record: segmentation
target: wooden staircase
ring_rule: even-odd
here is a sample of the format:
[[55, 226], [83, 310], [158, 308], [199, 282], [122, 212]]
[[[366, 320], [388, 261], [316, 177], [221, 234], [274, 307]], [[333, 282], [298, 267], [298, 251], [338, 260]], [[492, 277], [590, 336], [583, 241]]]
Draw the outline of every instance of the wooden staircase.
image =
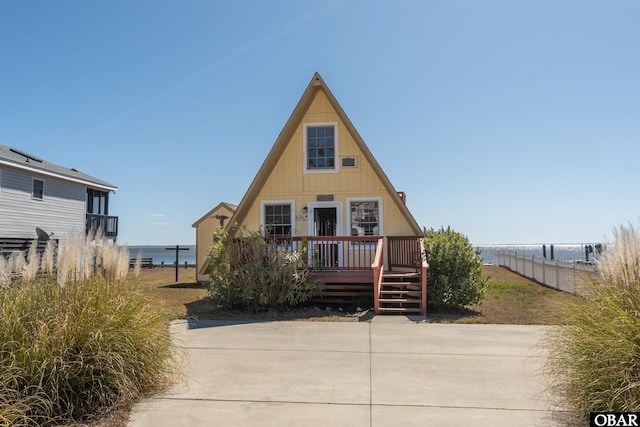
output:
[[385, 271], [383, 254], [384, 242], [380, 239], [377, 246], [375, 258], [371, 266], [373, 271], [374, 301], [374, 307], [376, 314], [392, 314], [415, 313], [426, 315], [427, 290], [426, 280], [428, 267], [425, 254], [423, 240], [419, 237], [389, 237], [389, 269]]
[[422, 298], [422, 282], [421, 274], [416, 272], [396, 273], [398, 272], [388, 272], [382, 274], [382, 280], [380, 285], [378, 301], [378, 312], [383, 313], [424, 313]]

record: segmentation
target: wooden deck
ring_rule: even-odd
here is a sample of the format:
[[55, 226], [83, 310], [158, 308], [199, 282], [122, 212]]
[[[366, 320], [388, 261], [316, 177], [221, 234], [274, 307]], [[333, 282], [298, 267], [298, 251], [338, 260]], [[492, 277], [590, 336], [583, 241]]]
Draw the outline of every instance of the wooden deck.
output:
[[[326, 270], [327, 264], [323, 263], [325, 269], [317, 270], [311, 273], [311, 278], [322, 281], [324, 285], [322, 296], [311, 301], [318, 303], [362, 303], [366, 300], [372, 300], [373, 306], [377, 314], [386, 313], [415, 313], [426, 314], [426, 282], [427, 266], [422, 238], [418, 236], [405, 236], [401, 237], [388, 237], [387, 245], [388, 251], [387, 269], [385, 269], [384, 247], [384, 237], [377, 238], [375, 250], [370, 249], [370, 266], [360, 263], [356, 266], [333, 263]], [[341, 237], [331, 237], [334, 241], [323, 242], [327, 244], [342, 245], [346, 242], [353, 242], [353, 237], [343, 241]], [[353, 259], [363, 259], [361, 254]]]
[[426, 276], [428, 267], [425, 256], [423, 236], [292, 236], [288, 237], [267, 237], [271, 249], [279, 252], [298, 251], [308, 254], [308, 258], [302, 262], [316, 270], [311, 273], [311, 278], [324, 282], [324, 288], [320, 298], [315, 298], [309, 302], [330, 303], [365, 303], [364, 299], [373, 299], [373, 307], [377, 313], [417, 313], [426, 314]]

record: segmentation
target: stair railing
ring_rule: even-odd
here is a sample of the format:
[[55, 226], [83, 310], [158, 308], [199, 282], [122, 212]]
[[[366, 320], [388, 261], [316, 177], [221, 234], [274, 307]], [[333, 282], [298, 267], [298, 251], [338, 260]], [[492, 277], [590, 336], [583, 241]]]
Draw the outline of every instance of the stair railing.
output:
[[373, 263], [371, 264], [371, 268], [373, 272], [374, 286], [374, 310], [376, 314], [379, 314], [380, 303], [379, 302], [380, 292], [382, 284], [384, 263], [383, 251], [384, 245], [384, 238], [379, 238], [377, 244], [376, 251]]
[[426, 253], [424, 245], [424, 241], [421, 237], [419, 240], [420, 242], [421, 264], [421, 314], [426, 316], [427, 291], [427, 275], [428, 265], [426, 257]]

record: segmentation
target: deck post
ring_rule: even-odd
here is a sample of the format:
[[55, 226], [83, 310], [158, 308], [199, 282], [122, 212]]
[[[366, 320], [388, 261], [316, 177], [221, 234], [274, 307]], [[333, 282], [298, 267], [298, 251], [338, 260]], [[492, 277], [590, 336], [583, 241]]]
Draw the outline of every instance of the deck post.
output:
[[382, 271], [384, 267], [383, 258], [384, 238], [380, 238], [377, 244], [375, 257], [371, 267], [373, 271], [373, 277], [374, 281], [373, 286], [374, 306], [374, 310], [376, 314], [380, 314], [380, 304], [379, 300], [380, 296], [380, 289], [382, 278]]

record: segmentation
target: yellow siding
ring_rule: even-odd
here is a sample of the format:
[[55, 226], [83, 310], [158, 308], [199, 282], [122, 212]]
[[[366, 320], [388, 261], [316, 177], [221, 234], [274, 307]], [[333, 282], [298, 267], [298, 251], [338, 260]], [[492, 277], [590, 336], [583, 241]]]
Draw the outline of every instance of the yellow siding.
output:
[[220, 205], [218, 208], [211, 211], [206, 218], [202, 219], [196, 226], [196, 263], [197, 281], [208, 281], [209, 279], [208, 275], [202, 275], [198, 273], [206, 262], [212, 245], [214, 232], [218, 230], [220, 222], [219, 219], [215, 218], [216, 215], [224, 215], [231, 218], [234, 212], [226, 207], [225, 205]]
[[[295, 200], [295, 215], [304, 215], [303, 208], [311, 202], [316, 202], [317, 195], [333, 195], [335, 202], [342, 202], [342, 222], [344, 235], [351, 234], [346, 230], [348, 209], [347, 198], [362, 197], [381, 197], [382, 204], [383, 231], [385, 235], [410, 235], [415, 233], [392, 199], [395, 195], [390, 195], [361, 151], [323, 91], [318, 91], [312, 103], [295, 130], [282, 155], [273, 168], [254, 203], [251, 207], [244, 222], [249, 230], [257, 230], [261, 227], [260, 202], [267, 200]], [[316, 173], [304, 173], [304, 123], [313, 123], [328, 122], [337, 123], [338, 172]], [[357, 168], [341, 168], [340, 157], [353, 156], [357, 158]], [[296, 220], [295, 235], [308, 235], [308, 221]]]

